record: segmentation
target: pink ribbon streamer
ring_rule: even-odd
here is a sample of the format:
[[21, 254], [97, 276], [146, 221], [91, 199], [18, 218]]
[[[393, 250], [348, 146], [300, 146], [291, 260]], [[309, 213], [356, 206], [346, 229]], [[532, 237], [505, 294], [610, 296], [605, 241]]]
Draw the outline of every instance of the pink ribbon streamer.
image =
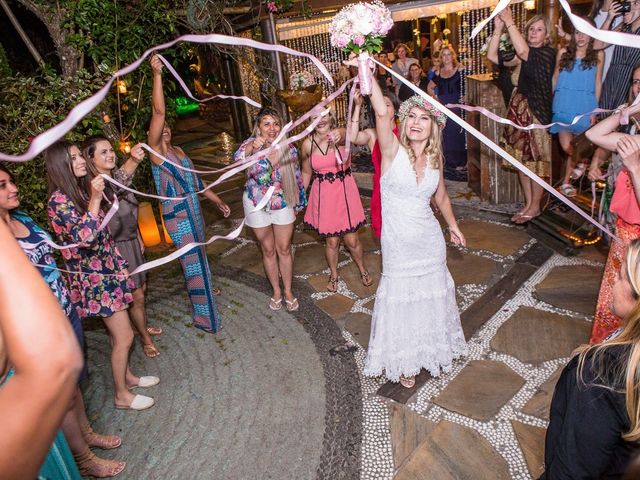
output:
[[109, 92], [110, 87], [117, 78], [125, 75], [137, 69], [149, 55], [156, 51], [168, 48], [180, 42], [205, 43], [212, 43], [235, 46], [253, 47], [261, 50], [276, 51], [297, 56], [301, 56], [310, 59], [327, 79], [330, 84], [334, 84], [332, 76], [319, 59], [312, 55], [300, 52], [284, 46], [267, 44], [248, 39], [217, 34], [210, 34], [206, 35], [183, 35], [172, 41], [152, 47], [144, 52], [140, 58], [129, 65], [115, 72], [103, 87], [90, 97], [84, 100], [74, 107], [63, 121], [35, 137], [30, 144], [28, 150], [20, 155], [11, 155], [4, 153], [0, 153], [0, 161], [22, 162], [31, 160], [51, 145], [71, 131], [75, 125], [98, 106], [102, 102]]
[[519, 125], [510, 120], [500, 116], [483, 107], [460, 104], [446, 104], [446, 108], [457, 108], [468, 111], [478, 112], [491, 119], [499, 123], [508, 125], [521, 130], [546, 129], [550, 128], [551, 126], [558, 125], [568, 127], [577, 123], [583, 117], [603, 113], [609, 113], [615, 111], [612, 110], [597, 108], [589, 112], [575, 116], [570, 123], [559, 122], [555, 122], [547, 124], [537, 124], [535, 123], [524, 126]]
[[[25, 242], [18, 239], [18, 242], [23, 249], [33, 250], [43, 243], [47, 244], [55, 249], [60, 250], [79, 247], [81, 245], [77, 243], [64, 245], [60, 245], [47, 238], [42, 238], [42, 240], [36, 243]], [[100, 231], [107, 227], [108, 224], [119, 209], [119, 202], [116, 194], [114, 197], [111, 207], [96, 230]]]
[[371, 58], [367, 52], [363, 52], [357, 56], [358, 66], [358, 76], [360, 84], [360, 88], [363, 95], [370, 95], [372, 90], [372, 82], [374, 81], [372, 75], [372, 71], [373, 63], [371, 62]]
[[192, 94], [188, 87], [177, 72], [167, 60], [161, 55], [157, 55], [157, 56], [167, 68], [170, 73], [175, 77], [177, 81], [188, 96], [192, 99], [198, 102], [203, 103], [217, 98], [226, 99], [231, 99], [242, 100], [251, 105], [257, 108], [261, 108], [262, 105], [259, 103], [246, 96], [242, 96], [224, 95], [221, 94], [208, 97], [203, 99], [199, 99]]
[[417, 94], [421, 96], [435, 106], [449, 118], [470, 133], [484, 144], [490, 149], [497, 153], [506, 160], [513, 166], [532, 180], [552, 195], [557, 198], [577, 213], [583, 218], [614, 239], [619, 240], [610, 230], [585, 213], [581, 208], [576, 205], [533, 172], [517, 160], [474, 127], [455, 114], [445, 106], [387, 67], [374, 59], [374, 62], [381, 66], [393, 76], [413, 90]]

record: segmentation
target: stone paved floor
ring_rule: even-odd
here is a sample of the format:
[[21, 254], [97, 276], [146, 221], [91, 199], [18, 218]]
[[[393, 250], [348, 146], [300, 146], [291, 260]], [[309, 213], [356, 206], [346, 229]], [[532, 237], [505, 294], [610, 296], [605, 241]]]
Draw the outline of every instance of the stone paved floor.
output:
[[[381, 378], [366, 378], [361, 375], [368, 340], [376, 286], [364, 287], [360, 282], [358, 272], [345, 249], [340, 256], [340, 281], [337, 293], [328, 293], [325, 288], [328, 273], [321, 243], [315, 236], [297, 228], [294, 239], [296, 281], [305, 286], [309, 299], [334, 322], [346, 342], [355, 347], [352, 355], [359, 373], [362, 414], [359, 478], [364, 479], [439, 479], [458, 478], [481, 479], [535, 479], [541, 473], [545, 430], [548, 420], [548, 408], [557, 376], [573, 349], [588, 339], [592, 310], [606, 254], [592, 246], [571, 258], [553, 252], [530, 236], [526, 229], [509, 224], [507, 215], [490, 211], [460, 184], [453, 184], [450, 189], [456, 215], [468, 240], [467, 248], [448, 246], [448, 264], [456, 284], [458, 302], [470, 348], [470, 357], [456, 361], [451, 372], [435, 379], [421, 374], [419, 388], [398, 393]], [[259, 278], [264, 276], [257, 244], [248, 228], [237, 240], [214, 243], [207, 249], [213, 263], [226, 267], [247, 271]], [[221, 220], [207, 208], [208, 233], [229, 232], [242, 216], [238, 181], [229, 185], [222, 195], [234, 211], [231, 219]], [[377, 283], [381, 266], [379, 244], [373, 237], [368, 226], [360, 230], [367, 264]], [[164, 478], [181, 478], [168, 469]], [[363, 203], [368, 211], [368, 197], [362, 196]], [[295, 478], [283, 471], [280, 478]], [[223, 449], [226, 440], [222, 438], [217, 442]], [[367, 177], [358, 180], [366, 186]], [[217, 478], [203, 474], [200, 478]], [[262, 315], [257, 307], [254, 315]], [[206, 147], [199, 146], [206, 155]]]

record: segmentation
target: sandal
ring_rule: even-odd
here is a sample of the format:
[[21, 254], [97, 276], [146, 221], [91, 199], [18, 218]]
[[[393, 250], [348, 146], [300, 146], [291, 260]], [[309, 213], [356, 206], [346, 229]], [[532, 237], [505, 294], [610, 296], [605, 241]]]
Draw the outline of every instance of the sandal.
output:
[[220, 296], [221, 294], [222, 293], [220, 288], [218, 287], [214, 287], [212, 291], [214, 296]]
[[366, 271], [361, 272], [360, 274], [363, 285], [367, 287], [372, 285], [373, 281], [369, 272], [365, 270]]
[[330, 276], [329, 279], [327, 286], [327, 291], [334, 293], [337, 291], [338, 287], [338, 279], [339, 277], [337, 276], [334, 278]]
[[584, 163], [580, 163], [573, 169], [571, 174], [570, 177], [575, 180], [576, 180], [582, 177], [586, 170], [586, 167]]
[[84, 440], [90, 447], [103, 449], [104, 450], [108, 450], [117, 448], [121, 445], [122, 441], [120, 437], [116, 435], [105, 435], [99, 434], [94, 431], [89, 423], [82, 426], [82, 435]]
[[280, 299], [276, 300], [274, 298], [270, 298], [269, 307], [272, 310], [276, 311], [281, 310], [282, 306], [282, 296]]
[[511, 222], [515, 222], [525, 213], [522, 211], [518, 211], [520, 212], [515, 213], [510, 219]]
[[148, 344], [143, 344], [143, 351], [146, 356], [150, 358], [152, 358], [156, 357], [160, 355], [160, 352], [156, 346], [152, 343]]
[[149, 335], [156, 336], [160, 335], [163, 333], [163, 329], [161, 327], [157, 326], [147, 326], [147, 333], [148, 331]]
[[540, 216], [541, 213], [539, 213], [535, 215], [522, 215], [513, 223], [520, 225], [526, 224], [527, 223], [533, 219], [539, 216]]
[[575, 197], [577, 193], [577, 189], [572, 185], [570, 184], [562, 184], [559, 189], [565, 196], [570, 197]]
[[100, 478], [114, 477], [121, 473], [126, 467], [126, 462], [114, 460], [103, 459], [98, 457], [87, 447], [81, 454], [73, 454], [75, 461], [79, 471], [82, 476], [88, 476]]
[[296, 311], [299, 309], [299, 303], [296, 297], [293, 300], [289, 301], [290, 300], [285, 300], [286, 304], [286, 307], [287, 311], [291, 312]]
[[415, 376], [414, 376], [407, 378], [408, 377], [401, 376], [399, 381], [402, 386], [406, 388], [411, 388], [415, 386]]

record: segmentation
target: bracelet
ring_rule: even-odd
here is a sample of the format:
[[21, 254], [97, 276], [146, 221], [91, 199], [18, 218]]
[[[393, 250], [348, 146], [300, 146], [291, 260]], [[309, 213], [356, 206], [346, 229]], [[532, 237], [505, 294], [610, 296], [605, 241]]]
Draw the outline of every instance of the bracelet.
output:
[[515, 26], [513, 23], [511, 25], [507, 26], [507, 30], [512, 27]]

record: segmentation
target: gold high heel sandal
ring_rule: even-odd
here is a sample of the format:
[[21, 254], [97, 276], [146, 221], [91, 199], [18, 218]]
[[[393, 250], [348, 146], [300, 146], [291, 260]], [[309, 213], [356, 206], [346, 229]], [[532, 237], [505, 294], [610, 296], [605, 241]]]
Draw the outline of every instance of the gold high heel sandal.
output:
[[113, 460], [102, 459], [98, 457], [87, 447], [82, 453], [73, 455], [79, 471], [82, 476], [90, 476], [100, 478], [114, 477], [121, 473], [126, 468], [126, 462]]

